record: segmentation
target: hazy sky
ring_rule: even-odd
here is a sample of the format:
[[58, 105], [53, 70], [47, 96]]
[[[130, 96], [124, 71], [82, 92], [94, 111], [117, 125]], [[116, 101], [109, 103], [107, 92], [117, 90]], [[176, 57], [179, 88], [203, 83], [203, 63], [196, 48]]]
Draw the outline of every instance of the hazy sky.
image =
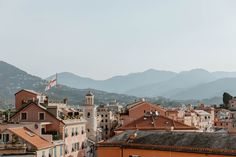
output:
[[150, 68], [156, 69], [177, 71], [188, 70], [194, 68], [204, 68], [211, 71], [225, 70], [226, 71], [236, 71], [236, 0], [92, 0], [15, 0], [0, 0], [0, 59], [10, 63], [30, 73], [44, 78], [57, 72], [67, 71], [96, 79], [104, 79], [114, 75], [125, 74], [132, 72], [143, 71]]

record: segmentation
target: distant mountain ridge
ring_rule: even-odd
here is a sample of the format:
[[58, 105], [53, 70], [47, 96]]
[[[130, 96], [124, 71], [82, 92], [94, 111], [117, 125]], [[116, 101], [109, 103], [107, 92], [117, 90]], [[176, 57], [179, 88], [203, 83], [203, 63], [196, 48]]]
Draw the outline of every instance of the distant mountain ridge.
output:
[[[92, 90], [96, 96], [96, 104], [107, 103], [116, 99], [116, 100], [125, 104], [132, 102], [145, 96], [147, 100], [158, 103], [171, 105], [173, 104], [207, 102], [210, 103], [222, 103], [222, 95], [225, 91], [236, 95], [236, 72], [213, 72], [211, 73], [202, 69], [195, 69], [178, 73], [151, 69], [144, 72], [134, 73], [122, 76], [118, 76], [105, 80], [99, 81], [88, 78], [82, 77], [69, 73], [59, 73], [58, 76], [60, 85], [46, 93], [52, 99], [62, 99], [66, 96], [69, 100], [69, 104], [84, 104], [84, 95], [88, 90]], [[3, 61], [0, 61], [0, 105], [10, 104], [14, 104], [14, 93], [22, 88], [31, 89], [43, 93], [47, 82], [39, 77], [31, 75], [24, 71]], [[69, 87], [71, 84], [76, 86], [84, 89], [78, 89]], [[107, 89], [106, 93], [101, 89]], [[80, 77], [80, 81], [76, 80]], [[116, 94], [117, 90], [120, 94]], [[63, 86], [63, 79], [65, 84]], [[179, 101], [172, 101], [174, 100], [181, 100]]]
[[[87, 88], [91, 88], [105, 91], [110, 92], [120, 93], [124, 93], [128, 90], [133, 88], [140, 87], [145, 85], [149, 85], [151, 83], [161, 82], [174, 77], [175, 75], [176, 77], [176, 73], [167, 71], [159, 71], [151, 69], [140, 73], [133, 73], [128, 75], [120, 76], [116, 76], [106, 80], [95, 80], [88, 78], [78, 76], [72, 73], [65, 72], [61, 73], [58, 74], [58, 80], [60, 84], [63, 84], [68, 86], [71, 87], [82, 89]], [[52, 76], [48, 78], [46, 79], [49, 80]]]
[[[169, 71], [163, 71], [151, 69], [143, 72], [136, 73], [120, 76], [116, 76], [106, 80], [96, 80], [89, 78], [81, 77], [71, 73], [59, 73], [58, 76], [60, 83], [68, 86], [81, 89], [86, 88], [92, 88], [105, 91], [137, 96], [138, 97], [151, 97], [162, 96], [167, 98], [179, 100], [196, 99], [208, 99], [214, 97], [218, 97], [222, 95], [222, 92], [228, 91], [234, 93], [234, 91], [228, 81], [230, 77], [231, 79], [236, 78], [236, 72], [210, 72], [206, 70], [202, 69], [195, 69], [178, 73], [173, 72]], [[213, 84], [218, 88], [216, 89], [207, 87]], [[200, 90], [201, 89], [206, 89], [207, 93]], [[236, 88], [235, 93], [236, 95]]]
[[118, 102], [125, 103], [130, 103], [140, 98], [134, 96], [130, 96], [123, 94], [110, 93], [94, 89], [79, 89], [68, 87], [64, 85], [58, 85], [47, 92], [44, 91], [45, 88], [47, 84], [47, 81], [42, 79], [39, 77], [31, 75], [20, 69], [14, 66], [2, 61], [0, 61], [0, 104], [2, 108], [6, 105], [10, 104], [14, 104], [14, 94], [21, 89], [31, 89], [41, 93], [44, 93], [48, 95], [50, 99], [55, 100], [61, 100], [66, 97], [67, 98], [68, 98], [70, 104], [76, 105], [80, 104], [80, 105], [84, 103], [84, 97], [86, 93], [90, 90], [95, 94], [95, 102], [96, 104], [107, 103], [112, 101], [116, 99]]

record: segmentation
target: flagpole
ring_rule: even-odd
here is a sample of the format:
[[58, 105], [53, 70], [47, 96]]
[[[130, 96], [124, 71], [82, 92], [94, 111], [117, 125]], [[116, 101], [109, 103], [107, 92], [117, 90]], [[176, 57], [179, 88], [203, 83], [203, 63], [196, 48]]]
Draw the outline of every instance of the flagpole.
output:
[[58, 74], [56, 72], [56, 88], [58, 84]]

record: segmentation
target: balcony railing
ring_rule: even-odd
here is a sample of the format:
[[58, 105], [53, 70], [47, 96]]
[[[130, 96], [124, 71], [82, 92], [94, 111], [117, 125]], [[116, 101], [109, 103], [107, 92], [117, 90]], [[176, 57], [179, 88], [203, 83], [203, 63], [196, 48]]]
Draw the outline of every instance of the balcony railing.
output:
[[15, 144], [11, 143], [1, 143], [0, 145], [0, 149], [5, 149], [6, 150], [10, 149], [19, 150], [25, 150], [26, 148], [26, 144], [22, 144], [18, 143]]
[[48, 132], [41, 134], [44, 135], [50, 135], [51, 136], [53, 141], [62, 140], [62, 138], [59, 132], [53, 131], [52, 132]]

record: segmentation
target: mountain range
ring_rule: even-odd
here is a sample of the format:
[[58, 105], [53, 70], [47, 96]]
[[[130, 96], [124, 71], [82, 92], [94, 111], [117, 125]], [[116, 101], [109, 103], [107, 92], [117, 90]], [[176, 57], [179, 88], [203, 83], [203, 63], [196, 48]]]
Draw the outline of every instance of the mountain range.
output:
[[95, 103], [98, 104], [108, 103], [115, 100], [115, 98], [118, 102], [126, 104], [134, 101], [140, 98], [138, 98], [134, 96], [130, 96], [123, 94], [110, 93], [94, 89], [79, 89], [73, 88], [63, 85], [58, 85], [50, 90], [46, 92], [44, 90], [47, 84], [47, 81], [39, 77], [31, 75], [24, 71], [14, 66], [2, 61], [0, 61], [0, 104], [1, 108], [9, 107], [13, 107], [14, 101], [14, 94], [18, 91], [22, 89], [29, 89], [34, 90], [38, 92], [47, 94], [51, 100], [61, 100], [64, 98], [68, 98], [69, 104], [77, 105], [80, 104], [80, 105], [84, 103], [84, 97], [86, 93], [90, 90], [95, 94]]
[[14, 104], [14, 94], [21, 89], [30, 89], [47, 94], [49, 98], [59, 100], [64, 98], [68, 98], [70, 104], [78, 105], [84, 103], [84, 96], [89, 90], [93, 91], [96, 97], [95, 102], [98, 104], [111, 102], [115, 99], [120, 103], [125, 104], [133, 102], [141, 97], [145, 97], [149, 101], [162, 104], [163, 105], [175, 105], [183, 103], [196, 103], [200, 102], [214, 104], [222, 103], [222, 94], [226, 91], [236, 96], [236, 72], [209, 72], [203, 69], [195, 69], [178, 73], [169, 71], [163, 71], [151, 69], [147, 71], [120, 76], [116, 76], [106, 80], [96, 80], [89, 78], [79, 76], [72, 73], [64, 72], [58, 74], [58, 85], [47, 92], [43, 92], [48, 81], [51, 77], [44, 79], [30, 74], [14, 66], [0, 60], [0, 105], [3, 106], [9, 104]]
[[[221, 97], [223, 92], [229, 92], [236, 95], [236, 72], [223, 72], [225, 71], [212, 72], [202, 69], [195, 69], [178, 73], [169, 71], [163, 71], [151, 69], [146, 71], [137, 73], [133, 73], [126, 75], [121, 76], [117, 76], [104, 80], [96, 80], [89, 78], [79, 76], [68, 72], [58, 73], [58, 81], [59, 83], [67, 86], [76, 88], [81, 89], [91, 88], [104, 91], [130, 95], [140, 97], [155, 97], [160, 96], [172, 99], [173, 100], [182, 100], [197, 99], [195, 100], [207, 99], [215, 97]], [[50, 79], [50, 77], [46, 79]]]

